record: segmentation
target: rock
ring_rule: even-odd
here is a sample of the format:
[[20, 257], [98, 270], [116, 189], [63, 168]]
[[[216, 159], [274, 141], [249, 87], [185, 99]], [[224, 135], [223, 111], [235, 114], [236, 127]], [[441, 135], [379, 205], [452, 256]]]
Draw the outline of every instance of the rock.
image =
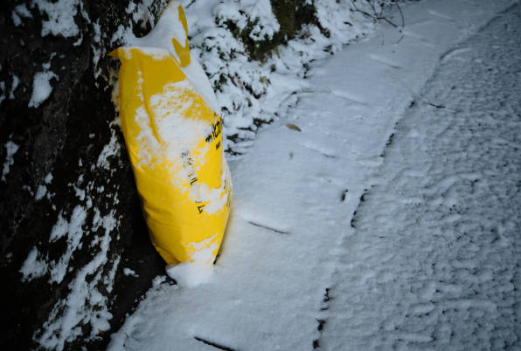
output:
[[[144, 14], [144, 20], [137, 18], [135, 23], [126, 10], [130, 1], [91, 2], [84, 0], [61, 0], [55, 3], [42, 1], [23, 4], [11, 0], [3, 4], [0, 17], [1, 45], [0, 58], [0, 86], [4, 98], [0, 105], [0, 159], [3, 165], [0, 186], [0, 229], [2, 290], [1, 294], [3, 335], [0, 342], [3, 350], [36, 348], [42, 345], [54, 349], [77, 350], [83, 345], [88, 349], [103, 349], [109, 341], [109, 331], [117, 330], [138, 299], [150, 286], [153, 277], [164, 273], [163, 262], [150, 243], [121, 133], [115, 121], [116, 112], [111, 99], [117, 61], [105, 54], [122, 42], [118, 36], [111, 42], [120, 25], [125, 27], [134, 26], [135, 35], [146, 33], [154, 17], [151, 11], [159, 12], [166, 1], [154, 1]], [[131, 268], [137, 276], [123, 274], [123, 268]], [[60, 324], [66, 315], [70, 324]]]

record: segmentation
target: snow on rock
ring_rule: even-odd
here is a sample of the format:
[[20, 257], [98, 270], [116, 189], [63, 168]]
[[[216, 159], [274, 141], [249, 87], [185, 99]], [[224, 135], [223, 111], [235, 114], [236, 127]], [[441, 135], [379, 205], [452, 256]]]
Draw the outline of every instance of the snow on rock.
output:
[[9, 94], [9, 99], [11, 99], [11, 100], [15, 98], [14, 93], [18, 87], [20, 83], [20, 79], [15, 75], [13, 75], [13, 80], [11, 86], [11, 88]]
[[1, 92], [0, 99], [0, 106], [5, 99], [7, 97], [5, 96], [6, 90], [5, 82], [4, 81], [0, 81], [0, 89], [2, 93]]
[[53, 227], [49, 238], [49, 242], [54, 242], [67, 234], [69, 230], [69, 225], [68, 221], [63, 218], [63, 214], [61, 212], [58, 216], [58, 220], [57, 221]]
[[14, 156], [18, 150], [20, 146], [11, 141], [8, 141], [4, 146], [6, 150], [6, 159], [3, 165], [2, 171], [2, 175], [1, 180], [6, 183], [6, 177], [9, 173], [10, 171], [10, 167], [14, 165]]
[[154, 25], [154, 17], [150, 11], [153, 1], [154, 0], [144, 0], [142, 1], [137, 1], [137, 3], [132, 1], [129, 2], [127, 7], [125, 10], [127, 14], [131, 14], [134, 22], [137, 23], [141, 22], [142, 28], [146, 28], [147, 23], [152, 26]]
[[27, 8], [25, 4], [20, 4], [22, 5], [17, 5], [14, 10], [11, 14], [11, 18], [13, 22], [13, 24], [17, 27], [23, 24], [22, 19], [23, 18], [32, 18], [32, 14], [30, 12]]
[[57, 223], [51, 233], [50, 240], [54, 241], [63, 236], [67, 235], [67, 249], [57, 262], [52, 262], [50, 271], [51, 275], [49, 283], [60, 283], [63, 279], [69, 267], [69, 262], [77, 249], [81, 247], [81, 241], [83, 234], [82, 226], [84, 225], [87, 215], [85, 207], [78, 204], [73, 210], [71, 217], [68, 223], [64, 223], [63, 219], [60, 215]]
[[48, 173], [44, 179], [44, 181], [46, 184], [50, 184], [51, 183], [53, 179], [53, 175], [50, 173]]
[[49, 80], [54, 79], [59, 80], [59, 78], [54, 72], [50, 71], [45, 71], [43, 72], [37, 72], [34, 77], [33, 84], [33, 89], [31, 97], [28, 106], [31, 107], [36, 108], [41, 105], [44, 101], [48, 99], [52, 91], [52, 87]]
[[46, 258], [42, 258], [42, 254], [38, 251], [37, 247], [33, 247], [33, 248], [24, 262], [20, 270], [23, 276], [22, 279], [24, 281], [29, 281], [33, 279], [41, 277], [47, 274], [49, 267]]
[[21, 25], [22, 23], [22, 21], [20, 17], [17, 13], [13, 11], [11, 15], [12, 20], [14, 25], [17, 27]]
[[25, 4], [20, 4], [15, 7], [15, 12], [22, 17], [27, 18], [32, 18], [32, 14], [30, 12], [27, 8]]
[[47, 187], [44, 185], [39, 185], [36, 191], [35, 198], [36, 201], [38, 201], [42, 199], [47, 193]]
[[121, 147], [120, 143], [118, 141], [114, 128], [111, 123], [111, 138], [108, 144], [105, 145], [97, 160], [96, 166], [107, 170], [111, 170], [110, 162], [110, 158], [119, 154]]
[[78, 12], [79, 0], [59, 0], [55, 2], [44, 0], [34, 0], [34, 4], [38, 7], [40, 13], [48, 15], [48, 20], [42, 21], [42, 28], [41, 35], [44, 37], [50, 34], [56, 36], [60, 35], [66, 38], [76, 36], [80, 33], [74, 19]]
[[135, 271], [127, 267], [123, 268], [123, 273], [127, 276], [138, 277], [138, 276]]
[[[107, 256], [111, 239], [110, 232], [118, 225], [118, 221], [112, 212], [103, 217], [97, 217], [98, 225], [104, 228], [104, 234], [99, 241], [99, 251], [90, 262], [77, 272], [76, 276], [69, 286], [70, 292], [67, 298], [58, 302], [54, 307], [47, 321], [35, 334], [34, 338], [43, 348], [61, 351], [67, 342], [75, 339], [83, 333], [80, 325], [88, 324], [91, 328], [91, 334], [85, 339], [88, 341], [98, 338], [99, 334], [110, 329], [109, 322], [113, 315], [108, 311], [108, 298], [99, 291], [99, 284], [105, 283], [104, 289], [112, 289], [113, 281], [105, 281], [100, 268], [107, 263]], [[74, 213], [69, 225], [69, 233], [75, 229], [82, 220], [81, 215], [77, 214], [74, 220]], [[120, 264], [117, 259], [113, 265]], [[81, 233], [76, 232], [77, 236], [81, 237]]]

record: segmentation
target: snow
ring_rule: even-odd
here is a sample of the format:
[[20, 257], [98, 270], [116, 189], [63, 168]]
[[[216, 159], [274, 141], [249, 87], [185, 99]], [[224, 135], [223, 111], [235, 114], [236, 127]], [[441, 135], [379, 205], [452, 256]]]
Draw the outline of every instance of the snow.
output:
[[17, 13], [13, 11], [11, 15], [12, 20], [14, 25], [17, 27], [21, 25], [22, 23], [22, 21], [20, 17]]
[[[34, 338], [41, 346], [47, 349], [63, 350], [65, 344], [82, 334], [79, 324], [89, 324], [91, 328], [91, 335], [85, 340], [92, 340], [98, 338], [99, 334], [110, 329], [109, 319], [113, 318], [107, 307], [108, 298], [100, 293], [98, 289], [98, 284], [103, 279], [101, 267], [107, 263], [107, 255], [111, 238], [109, 233], [119, 224], [112, 212], [102, 218], [98, 217], [99, 223], [105, 230], [100, 242], [100, 250], [89, 263], [84, 266], [69, 285], [70, 292], [66, 299], [60, 301], [54, 306], [49, 318], [44, 324], [41, 329], [36, 332]], [[77, 227], [82, 220], [73, 214], [69, 226], [69, 234], [71, 225]], [[106, 283], [107, 289], [112, 290], [113, 279]], [[113, 265], [120, 264], [117, 259]]]
[[[58, 350], [63, 350], [67, 344], [81, 336], [87, 342], [100, 339], [102, 334], [110, 329], [111, 314], [109, 310], [109, 295], [113, 290], [115, 275], [121, 260], [120, 256], [114, 254], [109, 262], [110, 243], [115, 231], [120, 224], [114, 209], [108, 209], [102, 213], [99, 208], [93, 206], [91, 192], [103, 192], [103, 186], [98, 186], [92, 181], [86, 182], [84, 175], [80, 174], [76, 182], [67, 184], [74, 191], [80, 202], [70, 210], [62, 209], [58, 211], [56, 221], [50, 232], [48, 240], [52, 247], [59, 248], [60, 257], [41, 254], [35, 246], [26, 259], [20, 270], [25, 281], [41, 278], [47, 281], [51, 289], [64, 282], [65, 278], [70, 278], [68, 286], [63, 286], [67, 295], [53, 306], [48, 318], [33, 335], [33, 340], [40, 348]], [[112, 134], [111, 140], [98, 156], [98, 168], [110, 167], [108, 158], [120, 151], [113, 126], [119, 122], [115, 120], [109, 124]], [[93, 257], [82, 267], [72, 271], [72, 266], [77, 264], [77, 252], [86, 245]], [[46, 188], [53, 180], [53, 173], [47, 173], [40, 188]], [[116, 205], [118, 202], [117, 193], [109, 195]], [[53, 195], [46, 191], [49, 201]], [[82, 159], [77, 161], [81, 167]], [[26, 186], [27, 190], [32, 194], [31, 189]], [[86, 331], [91, 335], [83, 335]]]
[[260, 41], [272, 39], [275, 33], [279, 31], [280, 26], [276, 18], [273, 13], [270, 1], [268, 0], [244, 0], [240, 1], [235, 1], [223, 2], [214, 8], [214, 16], [222, 23], [222, 21], [229, 20], [233, 21], [239, 31], [244, 30], [248, 24], [252, 24], [250, 18], [255, 19], [256, 21], [250, 34], [250, 38], [257, 41]]
[[27, 8], [25, 4], [20, 4], [15, 7], [15, 12], [19, 15], [25, 18], [32, 18], [32, 14], [30, 12]]
[[53, 79], [59, 80], [59, 77], [51, 71], [45, 71], [43, 72], [37, 72], [34, 77], [33, 84], [33, 89], [31, 97], [29, 102], [28, 107], [32, 107], [37, 108], [49, 97], [52, 91], [52, 87], [49, 80]]
[[35, 196], [35, 200], [38, 201], [42, 199], [47, 193], [47, 187], [44, 185], [39, 185], [36, 192]]
[[21, 25], [22, 23], [22, 17], [25, 18], [32, 18], [32, 14], [30, 12], [27, 8], [25, 4], [21, 4], [16, 6], [14, 10], [11, 14], [11, 17], [13, 21], [13, 24], [17, 27]]
[[6, 157], [2, 170], [2, 175], [1, 180], [6, 183], [6, 177], [10, 172], [10, 167], [14, 165], [14, 156], [20, 147], [12, 141], [8, 141], [4, 146], [6, 150]]
[[[250, 37], [271, 37], [273, 31], [280, 29], [268, 2], [259, 2], [227, 0], [219, 3], [212, 7], [202, 1], [185, 2], [186, 12], [193, 57], [198, 57], [215, 90], [219, 108], [224, 117], [225, 149], [235, 154], [244, 153], [251, 145], [260, 124], [275, 120], [280, 113], [283, 102], [287, 102], [293, 92], [302, 89], [302, 78], [306, 75], [307, 67], [312, 61], [326, 57], [351, 40], [363, 36], [374, 28], [372, 21], [353, 11], [352, 2], [340, 2], [334, 5], [332, 1], [315, 2], [320, 21], [323, 16], [323, 22], [342, 23], [347, 15], [356, 25], [337, 25], [335, 32], [324, 26], [329, 33], [329, 37], [325, 36], [317, 26], [311, 25], [304, 26], [294, 39], [289, 42], [287, 46], [281, 46], [270, 56], [263, 61], [250, 60], [244, 45], [238, 38], [234, 37], [228, 27], [228, 23], [232, 22], [239, 30], [246, 29], [248, 23], [255, 24], [255, 28], [249, 33]], [[360, 4], [365, 9], [366, 4]], [[257, 30], [268, 31], [263, 33]]]
[[13, 80], [9, 94], [9, 99], [11, 99], [11, 100], [15, 98], [14, 93], [16, 90], [20, 82], [19, 78], [15, 75], [13, 75]]
[[176, 281], [179, 286], [189, 288], [193, 288], [198, 286], [203, 283], [207, 282], [213, 271], [213, 264], [215, 259], [214, 252], [219, 248], [216, 242], [216, 237], [218, 237], [220, 233], [216, 233], [215, 235], [200, 242], [187, 244], [195, 251], [191, 255], [190, 260], [179, 264], [171, 264], [166, 267], [166, 271], [169, 276]]
[[94, 78], [98, 78], [102, 71], [97, 67], [100, 59], [105, 54], [105, 50], [100, 46], [102, 37], [101, 34], [101, 27], [99, 23], [99, 19], [94, 23], [92, 23], [92, 27], [94, 32], [94, 35], [92, 39], [93, 43], [91, 46], [92, 50], [92, 60], [94, 68], [93, 67], [94, 73]]
[[50, 34], [57, 36], [61, 35], [66, 38], [75, 37], [80, 33], [79, 29], [75, 22], [74, 17], [77, 15], [78, 11], [79, 0], [59, 0], [55, 2], [52, 2], [44, 0], [33, 0], [33, 2], [39, 9], [40, 13], [48, 15], [48, 20], [42, 20], [42, 28], [41, 35], [44, 37]]
[[[139, 148], [137, 155], [139, 162], [137, 166], [143, 165], [152, 168], [165, 161], [175, 166], [175, 160], [182, 159], [183, 152], [194, 149], [198, 144], [200, 140], [204, 140], [211, 131], [211, 126], [199, 116], [186, 116], [186, 111], [192, 109], [192, 105], [198, 103], [195, 99], [197, 92], [187, 79], [179, 82], [167, 84], [161, 92], [150, 97], [148, 107], [153, 115], [148, 114], [144, 105], [136, 110], [135, 119], [140, 128], [140, 132], [136, 138]], [[187, 168], [175, 168], [174, 178], [182, 180], [189, 178]], [[141, 84], [137, 91], [144, 103]], [[157, 124], [157, 137], [152, 127], [151, 123]], [[203, 161], [206, 153], [202, 152], [198, 157]], [[153, 117], [153, 122], [149, 121]], [[163, 157], [156, 156], [161, 154]]]
[[124, 269], [123, 267], [123, 272], [126, 276], [139, 277], [139, 275], [137, 275], [135, 271], [129, 268], [125, 267]]
[[56, 241], [66, 235], [69, 229], [69, 223], [62, 217], [63, 213], [58, 214], [58, 219], [57, 221], [53, 227], [49, 238], [49, 242], [51, 243]]
[[53, 175], [50, 173], [48, 173], [44, 179], [44, 181], [46, 184], [50, 184], [51, 183], [53, 179]]
[[[512, 97], [521, 95], [521, 74], [512, 72], [510, 68], [521, 66], [519, 48], [521, 29], [516, 18], [521, 12], [519, 5], [479, 30], [477, 34], [441, 56], [441, 63], [427, 85], [418, 94], [422, 98], [401, 119], [395, 129], [395, 139], [386, 153], [384, 163], [376, 172], [374, 183], [356, 214], [356, 232], [344, 239], [341, 246], [343, 254], [333, 277], [332, 299], [320, 345], [327, 349], [361, 349], [371, 340], [371, 349], [415, 349], [420, 346], [433, 349], [482, 349], [503, 350], [519, 348], [518, 307], [521, 295], [516, 288], [519, 278], [520, 181], [520, 161], [519, 114], [521, 107], [519, 99]], [[436, 109], [431, 103], [445, 106]], [[368, 316], [361, 321], [360, 315]]]
[[[179, 58], [173, 47], [172, 42], [173, 38], [184, 45], [187, 34], [179, 20], [178, 1], [171, 1], [162, 13], [161, 17], [156, 26], [147, 36], [140, 38], [136, 38], [133, 34], [130, 28], [119, 27], [117, 32], [113, 35], [112, 42], [122, 39], [127, 47], [138, 47], [143, 51], [150, 54], [155, 54], [157, 60], [169, 53], [179, 61]], [[179, 67], [183, 72], [190, 82], [214, 111], [219, 111], [214, 92], [203, 69], [199, 63], [196, 57], [192, 57], [191, 62], [185, 67]], [[135, 4], [131, 2], [127, 8], [127, 13], [131, 13], [129, 11], [139, 11], [133, 13], [134, 19], [137, 22], [136, 13], [141, 14], [137, 17], [143, 17], [145, 13], [150, 16], [149, 12], [138, 6], [138, 10], [135, 9]]]
[[[69, 266], [69, 263], [73, 255], [74, 251], [81, 247], [81, 241], [83, 234], [82, 226], [83, 226], [87, 217], [87, 213], [85, 207], [81, 205], [77, 205], [73, 210], [69, 222], [65, 224], [60, 214], [58, 221], [51, 233], [50, 241], [54, 241], [67, 234], [67, 249], [57, 262], [51, 262], [50, 278], [49, 283], [61, 283], [66, 274]], [[65, 226], [67, 227], [65, 232]]]
[[20, 270], [23, 276], [22, 281], [26, 282], [43, 276], [47, 273], [49, 268], [46, 260], [42, 259], [42, 254], [38, 251], [37, 247], [33, 247], [33, 248], [24, 262]]
[[154, 24], [154, 18], [152, 14], [149, 9], [150, 9], [154, 0], [145, 0], [137, 3], [137, 4], [132, 1], [130, 1], [125, 11], [128, 14], [132, 14], [132, 18], [135, 23], [141, 22], [142, 28], [146, 28], [147, 23], [153, 26]]
[[182, 24], [179, 20], [179, 13], [178, 8], [179, 4], [177, 1], [173, 1], [164, 9], [159, 21], [153, 31], [152, 31], [146, 36], [142, 38], [134, 38], [131, 43], [132, 46], [143, 47], [161, 48], [170, 52], [179, 62], [180, 60], [172, 45], [172, 39], [177, 40], [182, 46], [186, 40], [186, 34]]
[[114, 156], [119, 154], [121, 146], [117, 139], [114, 128], [112, 126], [114, 122], [111, 122], [111, 138], [108, 144], [104, 146], [101, 153], [98, 157], [96, 165], [100, 168], [108, 170], [112, 169], [111, 168], [109, 159]]
[[[278, 70], [270, 75], [261, 109], [252, 102], [252, 110], [278, 112], [279, 119], [256, 135], [256, 140], [230, 165], [234, 180], [234, 202], [232, 216], [219, 260], [206, 283], [193, 288], [158, 281], [112, 339], [109, 350], [161, 350], [173, 348], [184, 350], [208, 350], [211, 343], [226, 349], [274, 350], [349, 349], [515, 349], [519, 344], [516, 327], [521, 297], [515, 287], [519, 279], [519, 167], [519, 69], [519, 6], [503, 11], [518, 1], [487, 1], [441, 0], [407, 4], [401, 8], [408, 23], [402, 31], [382, 23], [370, 37], [341, 49], [341, 41], [336, 41], [335, 55], [311, 52], [327, 41], [309, 28], [316, 43], [297, 40], [279, 51], [281, 58], [272, 58]], [[300, 63], [311, 58], [320, 60], [306, 73], [307, 81], [297, 81]], [[196, 4], [187, 8], [188, 20], [209, 12]], [[245, 108], [241, 118], [232, 119], [230, 128], [252, 123]], [[324, 10], [321, 21], [334, 14], [335, 5], [320, 1]], [[327, 22], [333, 37], [345, 29], [336, 21]], [[217, 97], [232, 100], [235, 87], [229, 86]]]
[[5, 83], [4, 81], [0, 81], [0, 88], [2, 92], [2, 94], [0, 96], [0, 105], [1, 105], [3, 101], [4, 101], [6, 97], [5, 96], [6, 90]]

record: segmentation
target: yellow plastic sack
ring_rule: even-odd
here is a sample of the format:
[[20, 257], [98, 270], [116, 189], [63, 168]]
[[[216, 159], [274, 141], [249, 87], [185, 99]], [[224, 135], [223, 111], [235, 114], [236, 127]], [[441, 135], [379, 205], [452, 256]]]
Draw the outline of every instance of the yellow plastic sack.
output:
[[190, 262], [210, 268], [220, 248], [230, 211], [232, 184], [227, 164], [223, 154], [222, 135], [222, 118], [208, 105], [213, 93], [207, 78], [198, 64], [191, 59], [188, 43], [186, 19], [182, 8], [177, 1], [172, 1], [164, 11], [154, 30], [146, 37], [134, 40], [136, 46], [121, 47], [110, 54], [121, 61], [119, 76], [119, 100], [121, 124], [142, 204], [152, 243], [167, 264], [177, 265], [178, 274], [198, 274], [183, 271]]

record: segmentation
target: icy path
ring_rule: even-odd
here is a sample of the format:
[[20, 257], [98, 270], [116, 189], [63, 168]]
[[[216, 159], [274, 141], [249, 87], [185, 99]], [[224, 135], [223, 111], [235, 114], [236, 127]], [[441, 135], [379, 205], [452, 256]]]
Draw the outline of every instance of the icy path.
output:
[[[499, 110], [500, 95], [493, 91], [495, 116], [471, 108], [473, 104], [486, 104], [489, 95], [472, 96], [470, 89], [479, 84], [500, 91], [488, 81], [470, 80], [454, 85], [470, 95], [462, 100], [451, 94], [452, 78], [464, 73], [449, 71], [443, 77], [444, 67], [454, 64], [475, 78], [478, 68], [501, 70], [492, 63], [458, 63], [461, 58], [478, 58], [478, 47], [466, 51], [462, 48], [452, 49], [466, 37], [490, 46], [487, 33], [495, 24], [478, 31], [484, 24], [515, 1], [424, 0], [404, 8], [407, 26], [403, 34], [383, 25], [370, 39], [348, 47], [329, 61], [312, 70], [309, 88], [294, 95], [296, 105], [278, 122], [261, 133], [246, 157], [231, 164], [234, 179], [234, 211], [221, 256], [211, 281], [192, 290], [158, 283], [115, 335], [109, 350], [309, 350], [316, 346], [324, 349], [386, 349], [395, 342], [423, 342], [437, 346], [444, 336], [409, 329], [429, 324], [413, 314], [439, 312], [429, 325], [436, 332], [450, 335], [453, 330], [463, 341], [463, 324], [454, 322], [456, 319], [471, 320], [472, 313], [482, 319], [482, 328], [504, 311], [498, 301], [472, 296], [466, 288], [474, 278], [476, 288], [505, 279], [511, 271], [496, 272], [477, 263], [505, 262], [516, 241], [507, 244], [512, 224], [499, 221], [517, 208], [504, 202], [514, 195], [515, 185], [495, 183], [492, 172], [502, 172], [475, 164], [478, 169], [465, 170], [465, 163], [453, 161], [458, 153], [450, 153], [444, 166], [439, 157], [407, 160], [411, 168], [402, 172], [401, 143], [416, 143], [408, 152], [436, 152], [441, 147], [462, 147], [472, 160], [470, 132], [447, 129], [439, 142], [417, 128], [417, 134], [401, 130], [424, 115], [434, 121], [422, 128], [433, 128], [439, 135], [443, 130], [433, 122], [443, 124], [453, 120], [456, 128], [467, 119], [476, 127], [481, 115], [482, 126], [496, 125], [496, 118], [504, 118], [505, 124], [497, 125], [512, 134], [500, 134], [489, 143], [491, 153], [518, 146], [514, 127], [517, 127], [511, 103]], [[486, 195], [492, 193], [506, 210], [495, 215], [480, 206], [484, 223], [468, 220], [476, 215], [461, 204], [459, 188], [473, 187], [481, 202], [490, 201]], [[440, 277], [454, 277], [445, 286], [423, 285], [423, 262], [435, 261]], [[447, 225], [430, 208], [448, 208], [453, 204], [433, 201], [423, 203], [422, 194], [435, 198], [440, 190], [457, 205]], [[428, 240], [437, 234], [441, 239], [462, 231], [458, 223], [467, 223], [468, 230], [478, 234], [454, 242]], [[489, 247], [464, 241], [494, 229], [500, 238]], [[511, 311], [514, 296], [508, 283], [490, 290], [508, 297], [505, 310]], [[395, 142], [383, 157], [383, 150], [396, 122], [401, 120]], [[480, 148], [492, 128], [472, 137]], [[489, 250], [490, 258], [470, 257], [472, 250]], [[507, 321], [508, 327], [496, 332], [508, 340], [514, 320]], [[420, 285], [425, 300], [431, 300], [431, 305], [415, 307], [421, 296], [417, 294]], [[498, 155], [479, 159], [503, 166]], [[370, 199], [359, 206], [364, 189], [380, 183], [363, 198]], [[453, 176], [439, 183], [445, 165]], [[434, 303], [444, 293], [445, 311]], [[418, 232], [408, 234], [420, 213]], [[512, 154], [507, 167], [515, 167], [517, 159]], [[497, 245], [508, 244], [497, 259]], [[456, 250], [453, 255], [440, 253], [438, 243], [445, 251]], [[299, 132], [284, 125], [291, 122], [302, 130]], [[378, 171], [392, 178], [370, 177]], [[441, 110], [427, 104], [446, 104]], [[517, 74], [513, 65], [508, 82]], [[460, 314], [453, 312], [456, 305], [462, 305]], [[402, 184], [403, 189], [396, 194], [391, 191]], [[478, 328], [479, 318], [468, 322]], [[435, 86], [445, 95], [435, 95]], [[437, 84], [449, 84], [444, 91]], [[508, 50], [502, 43], [497, 51]], [[417, 102], [413, 109], [408, 109], [412, 101]], [[458, 139], [451, 139], [451, 133], [457, 133]], [[503, 59], [520, 55], [512, 53]]]
[[516, 6], [458, 47], [445, 55], [438, 70], [396, 129], [394, 140], [387, 151], [379, 184], [368, 191], [355, 216], [356, 231], [342, 242], [342, 254], [329, 295], [331, 299], [319, 345], [326, 350], [435, 350], [521, 350], [521, 276], [521, 6]]

